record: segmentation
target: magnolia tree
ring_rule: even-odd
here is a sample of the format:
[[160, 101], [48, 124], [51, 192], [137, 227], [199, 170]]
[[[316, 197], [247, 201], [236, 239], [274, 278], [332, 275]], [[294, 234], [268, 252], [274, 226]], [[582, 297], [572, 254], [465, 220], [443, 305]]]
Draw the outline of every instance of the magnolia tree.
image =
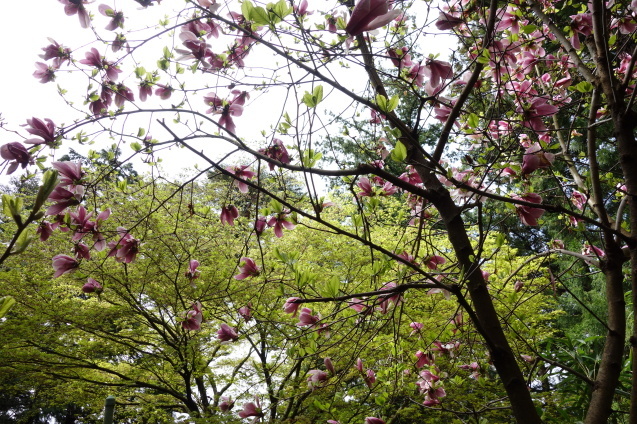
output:
[[[454, 300], [488, 352], [482, 360], [494, 367], [508, 400], [497, 407], [506, 407], [518, 423], [539, 423], [546, 395], [532, 390], [537, 370], [545, 366], [561, 369], [558, 380], [571, 373], [591, 387], [585, 423], [605, 423], [618, 405], [629, 405], [630, 421], [637, 420], [637, 371], [630, 374], [630, 389], [620, 390], [622, 369], [637, 347], [634, 300], [637, 289], [637, 175], [632, 167], [637, 160], [634, 111], [636, 2], [595, 0], [587, 4], [560, 1], [393, 3], [383, 0], [320, 4], [310, 1], [277, 3], [189, 1], [178, 11], [152, 0], [113, 6], [74, 0], [59, 0], [69, 22], [84, 26], [93, 44], [74, 50], [59, 39], [44, 47], [34, 75], [42, 84], [57, 80], [69, 105], [86, 114], [71, 125], [59, 126], [45, 117], [28, 118], [24, 140], [10, 142], [0, 148], [9, 173], [36, 163], [48, 167], [44, 153], [61, 145], [113, 137], [126, 149], [152, 163], [158, 150], [176, 146], [205, 162], [214, 176], [233, 179], [234, 194], [217, 210], [221, 223], [251, 222], [245, 243], [256, 252], [268, 248], [261, 240], [266, 231], [283, 238], [299, 224], [317, 227], [368, 247], [371, 259], [397, 262], [410, 270], [384, 280], [370, 276], [372, 289], [362, 292], [337, 279], [328, 281], [329, 291], [283, 289], [281, 303], [305, 333], [328, 331], [337, 318], [315, 312], [323, 305], [349, 303], [363, 322], [409, 301], [409, 292], [444, 292]], [[533, 234], [544, 242], [530, 246], [544, 261], [538, 275], [550, 276], [554, 287], [578, 284], [574, 269], [600, 273], [604, 280], [606, 309], [595, 317], [605, 329], [603, 350], [595, 372], [587, 376], [536, 349], [523, 358], [513, 350], [517, 302], [506, 313], [496, 307], [502, 300], [488, 272], [509, 233], [501, 232], [495, 247], [486, 243], [510, 216], [516, 216], [515, 233]], [[81, 267], [93, 251], [106, 250], [110, 258], [125, 265], [153, 246], [142, 243], [133, 223], [107, 235], [99, 229], [111, 212], [83, 207], [85, 187], [99, 187], [100, 180], [88, 181], [78, 163], [52, 162], [59, 176], [39, 231], [43, 239], [53, 230], [71, 230], [76, 255], [57, 255], [53, 260], [56, 278]], [[413, 361], [428, 368], [412, 381], [425, 407], [435, 409], [445, 404], [444, 370], [438, 366], [437, 355], [448, 354], [455, 341], [429, 340]], [[337, 181], [357, 207], [338, 222], [327, 218], [329, 205], [318, 184], [323, 177]], [[184, 332], [200, 330], [208, 306], [194, 297], [181, 325]], [[270, 265], [262, 258], [243, 257], [235, 279], [253, 280]], [[338, 142], [354, 143], [367, 160], [352, 168], [340, 167], [343, 157]], [[142, 15], [168, 8], [156, 28], [127, 19], [128, 13]], [[376, 240], [372, 227], [389, 223], [403, 229], [394, 240]], [[530, 299], [535, 295], [517, 268], [505, 281]], [[326, 359], [324, 368], [310, 371], [309, 383], [318, 388], [336, 371]], [[267, 408], [258, 401], [246, 403], [238, 416], [263, 418]], [[435, 56], [431, 49], [442, 34], [455, 40], [447, 55]], [[18, 201], [7, 196], [4, 209], [22, 226]], [[376, 382], [374, 371], [352, 358], [369, 388]], [[219, 338], [231, 342], [242, 335], [227, 324], [219, 328]], [[423, 141], [430, 124], [442, 123], [434, 143]], [[400, 213], [382, 214], [387, 202], [401, 200]], [[242, 193], [250, 198], [241, 214], [235, 203]], [[73, 84], [85, 77], [89, 91], [78, 93]], [[101, 291], [100, 283], [89, 279], [84, 292]], [[447, 248], [433, 243], [433, 234], [446, 236]], [[389, 417], [368, 417], [366, 423], [380, 423]], [[188, 270], [193, 280], [198, 273], [196, 260]], [[290, 181], [303, 181], [304, 187], [289, 187]], [[278, 190], [264, 182], [281, 181]], [[523, 367], [525, 359], [542, 366]], [[276, 408], [270, 408], [270, 420], [276, 420]]]

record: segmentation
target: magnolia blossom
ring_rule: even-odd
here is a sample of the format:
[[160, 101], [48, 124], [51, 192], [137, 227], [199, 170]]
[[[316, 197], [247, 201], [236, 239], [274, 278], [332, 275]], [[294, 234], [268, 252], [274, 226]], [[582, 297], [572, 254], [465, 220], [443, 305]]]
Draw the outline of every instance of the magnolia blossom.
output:
[[235, 225], [234, 224], [234, 219], [238, 218], [239, 214], [237, 208], [233, 205], [228, 205], [230, 206], [226, 206], [222, 207], [221, 211], [220, 218], [222, 224], [226, 223], [231, 226]]
[[200, 264], [199, 261], [193, 259], [189, 262], [189, 266], [188, 270], [185, 274], [186, 277], [191, 280], [197, 279], [199, 277], [200, 271], [196, 268], [198, 268]]
[[443, 257], [436, 255], [431, 255], [433, 256], [429, 256], [425, 261], [425, 265], [430, 269], [433, 270], [437, 269], [439, 264], [440, 265], [446, 263], [446, 259]]
[[295, 317], [301, 304], [302, 303], [298, 303], [295, 301], [301, 300], [300, 298], [296, 297], [289, 297], [284, 304], [283, 308], [286, 313], [292, 314], [292, 317]]
[[85, 293], [91, 293], [96, 292], [94, 293], [100, 294], [103, 290], [103, 288], [101, 284], [92, 278], [88, 277], [87, 281], [88, 282], [83, 285], [82, 290]]
[[238, 312], [241, 317], [247, 322], [248, 322], [252, 319], [251, 304], [250, 302], [249, 304], [238, 309]]
[[536, 170], [540, 168], [548, 168], [554, 162], [555, 156], [554, 154], [544, 152], [540, 144], [538, 143], [534, 143], [526, 150], [524, 156], [523, 155], [522, 170], [523, 174], [529, 174]]
[[300, 327], [307, 326], [313, 327], [320, 319], [320, 315], [312, 315], [312, 309], [305, 307], [301, 309], [299, 317], [299, 321], [296, 325]]
[[238, 413], [239, 417], [244, 418], [255, 417], [255, 422], [259, 422], [260, 418], [264, 417], [264, 413], [262, 411], [260, 401], [258, 397], [255, 397], [255, 402], [249, 402], [243, 405], [243, 410]]
[[257, 236], [260, 236], [265, 230], [267, 226], [267, 222], [266, 218], [261, 216], [256, 219], [254, 225], [254, 230]]
[[287, 213], [280, 213], [268, 219], [268, 226], [274, 227], [274, 232], [275, 236], [279, 238], [283, 237], [283, 228], [291, 230], [295, 228], [295, 224], [287, 220]]
[[416, 366], [417, 368], [421, 368], [426, 365], [432, 365], [434, 362], [434, 358], [433, 354], [429, 352], [426, 353], [420, 350], [415, 353], [415, 355], [417, 359]]
[[324, 365], [331, 375], [336, 375], [336, 371], [332, 362], [331, 358], [327, 357], [325, 357], [324, 360]]
[[0, 156], [4, 159], [11, 162], [7, 169], [7, 174], [12, 174], [20, 165], [23, 169], [34, 161], [25, 146], [18, 142], [12, 142], [1, 146], [0, 149]]
[[36, 62], [35, 67], [36, 65], [36, 70], [33, 74], [34, 77], [40, 80], [40, 83], [47, 83], [55, 80], [55, 73], [56, 69], [54, 66], [50, 66], [45, 63], [40, 62]]
[[252, 179], [256, 176], [255, 172], [249, 170], [249, 165], [239, 166], [229, 167], [225, 169], [239, 179], [234, 179], [234, 183], [237, 187], [241, 193], [248, 193], [249, 187], [245, 182], [241, 181], [241, 179], [246, 180]]
[[354, 36], [366, 31], [370, 31], [386, 25], [401, 14], [399, 9], [390, 10], [390, 2], [387, 0], [359, 0], [352, 11], [350, 19], [346, 27], [346, 32], [351, 35]]
[[112, 31], [118, 28], [123, 28], [124, 18], [123, 12], [119, 11], [115, 11], [112, 7], [103, 4], [98, 7], [99, 12], [103, 15], [112, 18], [108, 25], [104, 28], [111, 31]]
[[202, 307], [201, 303], [197, 301], [192, 304], [190, 310], [186, 312], [185, 319], [181, 322], [182, 327], [186, 330], [192, 331], [196, 331], [201, 329], [201, 325], [203, 318], [202, 311]]
[[385, 421], [379, 418], [373, 417], [366, 417], [365, 419], [365, 423], [363, 424], [385, 424]]
[[84, 197], [84, 187], [80, 185], [68, 189], [59, 184], [51, 193], [47, 199], [56, 203], [47, 208], [46, 215], [58, 215], [66, 209], [73, 206], [80, 204], [81, 199]]
[[235, 279], [240, 280], [250, 277], [258, 276], [260, 273], [260, 268], [256, 265], [255, 261], [250, 258], [242, 257], [239, 262], [244, 265], [239, 267], [240, 274], [234, 276]]
[[582, 254], [588, 256], [592, 256], [600, 258], [604, 258], [606, 256], [605, 252], [601, 249], [595, 246], [588, 244], [584, 244], [583, 248], [582, 249]]
[[81, 165], [82, 164], [68, 161], [62, 162], [52, 162], [51, 166], [59, 172], [60, 182], [60, 186], [72, 186], [76, 185], [81, 184], [83, 178], [86, 173], [81, 169]]
[[130, 263], [134, 261], [139, 250], [140, 241], [132, 236], [124, 227], [118, 227], [117, 232], [122, 235], [118, 241], [111, 241], [108, 245], [111, 249], [107, 256], [114, 256], [117, 262]]
[[236, 341], [239, 337], [236, 331], [236, 329], [231, 327], [224, 323], [222, 324], [221, 324], [220, 328], [217, 332], [217, 337], [220, 341], [225, 342], [232, 341]]
[[230, 397], [222, 396], [221, 399], [222, 400], [219, 404], [218, 406], [221, 412], [224, 413], [228, 412], [233, 408], [235, 403]]
[[[291, 162], [291, 159], [288, 152], [283, 143], [280, 139], [274, 138], [271, 145], [264, 149], [260, 149], [259, 152], [260, 153], [284, 164], [287, 164]], [[268, 164], [270, 171], [273, 171], [275, 167], [275, 164], [269, 161]]]
[[73, 271], [79, 267], [79, 262], [75, 259], [67, 255], [55, 255], [52, 260], [52, 264], [55, 272], [53, 278], [56, 278]]
[[412, 328], [412, 333], [411, 331], [410, 336], [412, 336], [415, 334], [420, 332], [424, 326], [422, 323], [416, 322], [412, 322], [408, 325]]
[[59, 0], [60, 3], [64, 4], [64, 11], [67, 16], [71, 16], [77, 14], [79, 18], [81, 27], [84, 28], [88, 28], [90, 23], [90, 17], [88, 12], [85, 8], [84, 5], [88, 3], [87, 1], [83, 0]]
[[44, 144], [50, 147], [53, 147], [57, 145], [56, 129], [55, 125], [51, 119], [45, 118], [44, 121], [34, 117], [27, 120], [27, 124], [26, 128], [27, 132], [39, 138], [28, 139], [24, 141], [27, 144], [32, 144], [37, 145]]
[[[537, 226], [538, 224], [537, 220], [545, 213], [544, 209], [529, 207], [531, 206], [517, 205], [516, 203], [515, 207], [519, 217], [522, 223], [529, 226]], [[515, 199], [522, 200], [527, 202], [541, 204], [542, 200], [542, 197], [535, 193], [528, 193], [521, 196], [514, 196]]]
[[321, 370], [315, 370], [317, 369], [308, 371], [309, 375], [307, 379], [309, 389], [314, 390], [322, 386], [327, 382], [328, 378], [327, 373]]
[[571, 201], [575, 207], [581, 211], [583, 209], [587, 202], [587, 197], [583, 194], [577, 190], [573, 190], [571, 197]]

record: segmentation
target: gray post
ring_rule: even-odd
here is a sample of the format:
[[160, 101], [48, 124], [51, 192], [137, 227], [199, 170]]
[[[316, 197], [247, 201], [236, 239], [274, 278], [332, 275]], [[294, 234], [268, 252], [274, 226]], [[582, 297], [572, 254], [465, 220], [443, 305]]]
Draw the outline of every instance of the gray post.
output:
[[113, 396], [108, 396], [105, 400], [104, 417], [103, 424], [112, 424], [113, 422], [113, 418], [115, 403], [115, 397]]

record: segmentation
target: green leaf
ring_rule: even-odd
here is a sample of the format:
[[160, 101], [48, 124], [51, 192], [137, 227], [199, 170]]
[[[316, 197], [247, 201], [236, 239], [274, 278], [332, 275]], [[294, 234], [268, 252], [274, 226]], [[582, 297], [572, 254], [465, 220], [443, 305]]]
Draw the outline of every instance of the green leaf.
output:
[[33, 210], [35, 212], [39, 210], [47, 199], [56, 186], [57, 182], [58, 172], [55, 170], [49, 170], [44, 173], [42, 180], [42, 184], [39, 188], [34, 205]]
[[585, 93], [591, 92], [593, 90], [594, 86], [590, 83], [586, 81], [583, 81], [575, 85], [575, 89], [580, 92]]
[[30, 227], [21, 233], [16, 241], [14, 250], [10, 253], [14, 254], [18, 254], [24, 252], [29, 245], [33, 240], [34, 236], [32, 233]]
[[478, 128], [479, 124], [479, 117], [475, 114], [473, 113], [469, 114], [469, 115], [467, 119], [467, 123], [469, 127], [473, 129]]
[[137, 142], [132, 142], [130, 146], [136, 152], [137, 152], [141, 151], [143, 147], [142, 146], [141, 144]]
[[323, 97], [323, 86], [321, 85], [319, 85], [315, 87], [313, 91], [313, 96], [315, 100], [317, 105], [322, 101]]
[[0, 298], [0, 318], [4, 317], [8, 312], [15, 304], [16, 303], [15, 299], [11, 296], [5, 296]]
[[382, 112], [386, 112], [387, 110], [388, 105], [388, 101], [386, 97], [380, 94], [377, 94], [375, 100], [376, 100], [376, 104]]
[[391, 159], [397, 162], [402, 162], [406, 159], [407, 155], [407, 150], [405, 146], [401, 141], [397, 141], [395, 146], [391, 153]]
[[399, 102], [399, 97], [398, 95], [394, 95], [389, 101], [387, 107], [387, 112], [391, 112], [392, 111], [398, 106]]

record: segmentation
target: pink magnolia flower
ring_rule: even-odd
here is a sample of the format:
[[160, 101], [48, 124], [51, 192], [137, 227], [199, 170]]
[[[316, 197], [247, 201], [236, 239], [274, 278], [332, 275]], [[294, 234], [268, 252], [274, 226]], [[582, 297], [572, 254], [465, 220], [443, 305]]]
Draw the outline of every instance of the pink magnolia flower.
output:
[[220, 410], [222, 413], [226, 413], [230, 411], [234, 406], [235, 402], [229, 397], [225, 396], [221, 397], [222, 402], [220, 402], [218, 406]]
[[52, 264], [55, 272], [53, 278], [56, 278], [68, 273], [72, 272], [79, 267], [79, 262], [75, 259], [67, 255], [55, 255], [52, 260]]
[[83, 285], [82, 290], [85, 293], [92, 293], [94, 292], [98, 294], [102, 293], [103, 289], [102, 285], [97, 281], [92, 278], [88, 277], [87, 281], [88, 282]]
[[72, 186], [77, 185], [82, 183], [82, 180], [85, 174], [85, 172], [81, 170], [81, 165], [82, 164], [68, 161], [62, 162], [52, 162], [52, 167], [59, 172], [60, 180], [60, 185], [65, 186]]
[[283, 308], [286, 313], [292, 314], [292, 317], [295, 317], [301, 304], [302, 303], [298, 303], [295, 301], [301, 300], [300, 298], [296, 297], [289, 297], [284, 304]]
[[453, 71], [451, 65], [447, 62], [434, 59], [427, 59], [424, 66], [424, 75], [430, 78], [429, 82], [433, 88], [439, 87], [442, 80], [450, 79], [453, 78]]
[[71, 50], [62, 46], [53, 39], [49, 38], [51, 44], [43, 48], [44, 54], [39, 55], [42, 59], [47, 60], [53, 59], [53, 68], [58, 69], [62, 65], [65, 60], [69, 64], [71, 60]]
[[463, 19], [453, 16], [452, 14], [441, 11], [438, 18], [436, 22], [436, 26], [439, 30], [443, 31], [444, 30], [448, 30], [453, 28], [464, 23]]
[[434, 357], [432, 353], [426, 353], [419, 350], [415, 354], [415, 355], [417, 359], [416, 366], [417, 368], [421, 368], [426, 365], [432, 365], [434, 362]]
[[336, 373], [336, 372], [331, 359], [332, 358], [326, 357], [324, 359], [324, 364], [326, 368], [332, 376], [337, 374]]
[[517, 293], [521, 291], [524, 287], [524, 282], [520, 280], [517, 280], [514, 285], [514, 291]]
[[408, 47], [405, 46], [401, 48], [391, 48], [387, 50], [387, 53], [395, 67], [399, 68], [399, 70], [405, 68], [412, 66], [411, 56], [410, 56]]
[[53, 234], [54, 228], [53, 224], [50, 223], [46, 221], [42, 221], [44, 222], [41, 222], [36, 231], [36, 232], [40, 237], [40, 241], [47, 241], [49, 237]]
[[425, 264], [429, 269], [434, 270], [438, 268], [438, 265], [442, 265], [442, 264], [446, 263], [446, 259], [443, 257], [436, 255], [431, 255], [433, 256], [429, 256], [425, 261]]
[[115, 11], [112, 7], [102, 4], [98, 9], [101, 14], [108, 17], [113, 18], [104, 29], [112, 31], [118, 28], [123, 28], [124, 18], [123, 12], [119, 11]]
[[587, 202], [587, 197], [583, 194], [577, 190], [573, 190], [571, 197], [571, 201], [575, 207], [581, 211], [583, 209]]
[[584, 244], [583, 248], [582, 249], [582, 254], [588, 256], [592, 256], [600, 258], [604, 258], [606, 256], [605, 252], [601, 249], [595, 246], [588, 244]]
[[307, 0], [302, 0], [298, 6], [294, 5], [294, 9], [298, 15], [302, 18], [308, 15], [312, 15], [314, 13], [313, 11], [309, 11], [307, 10], [308, 6], [308, 4]]
[[[270, 146], [264, 149], [260, 149], [259, 152], [264, 155], [276, 160], [284, 164], [287, 164], [291, 162], [291, 159], [286, 148], [281, 140], [274, 138]], [[268, 164], [270, 171], [273, 171], [276, 165], [272, 162], [268, 162]]]
[[85, 53], [85, 59], [79, 60], [80, 63], [94, 67], [99, 70], [105, 71], [107, 76], [110, 81], [116, 81], [118, 78], [118, 74], [122, 72], [116, 65], [108, 61], [102, 56], [96, 48], [91, 48], [90, 51]]
[[200, 263], [199, 261], [192, 259], [194, 260], [190, 260], [189, 265], [188, 271], [185, 274], [186, 277], [192, 281], [193, 280], [198, 278], [201, 271], [200, 272], [197, 268], [199, 267]]
[[251, 307], [251, 303], [249, 303], [249, 304], [238, 309], [238, 312], [241, 317], [247, 322], [249, 322], [252, 318]]
[[35, 67], [36, 65], [36, 70], [33, 74], [34, 77], [40, 80], [40, 83], [47, 83], [55, 80], [55, 72], [57, 68], [50, 66], [45, 63], [40, 62], [36, 62]]
[[197, 301], [192, 304], [190, 310], [186, 312], [185, 320], [181, 324], [185, 330], [193, 331], [197, 331], [201, 329], [201, 324], [203, 319], [202, 308], [201, 303]]
[[[227, 171], [236, 177], [244, 180], [248, 180], [254, 178], [257, 174], [247, 168], [249, 168], [248, 164], [243, 166], [235, 166], [226, 168]], [[248, 193], [249, 187], [246, 183], [238, 179], [234, 179], [234, 183], [237, 187], [241, 193]]]
[[537, 169], [542, 168], [548, 168], [554, 162], [555, 156], [554, 154], [544, 152], [540, 144], [538, 143], [534, 143], [526, 150], [524, 156], [523, 155], [522, 170], [523, 174], [529, 174]]
[[218, 122], [218, 125], [224, 127], [231, 133], [235, 133], [236, 128], [232, 116], [241, 116], [243, 111], [243, 107], [240, 100], [236, 97], [230, 102], [220, 99], [213, 91], [207, 95], [209, 96], [204, 96], [204, 102], [212, 107], [205, 112], [221, 115], [221, 117]]
[[372, 369], [367, 369], [365, 374], [364, 375], [364, 381], [368, 387], [369, 388], [371, 389], [375, 383], [376, 382], [376, 378], [375, 373]]
[[139, 251], [140, 241], [132, 236], [124, 227], [117, 227], [117, 233], [121, 236], [119, 240], [110, 242], [107, 246], [111, 249], [107, 256], [109, 257], [114, 256], [117, 262], [130, 263], [134, 261]]
[[79, 204], [84, 195], [84, 187], [80, 185], [71, 188], [71, 190], [66, 188], [61, 185], [58, 185], [47, 198], [55, 203], [48, 208], [47, 207], [46, 215], [58, 215], [66, 209]]
[[143, 80], [139, 85], [139, 97], [141, 101], [145, 102], [149, 96], [152, 96], [153, 92], [153, 83], [147, 80]]
[[[394, 293], [385, 295], [378, 296], [380, 301], [379, 305], [381, 313], [386, 314], [391, 306], [395, 306], [399, 305], [402, 300], [402, 294], [398, 292], [399, 293]], [[391, 290], [397, 287], [397, 285], [395, 282], [391, 282], [384, 285], [380, 290]]]
[[412, 328], [412, 333], [411, 331], [410, 336], [414, 336], [413, 335], [418, 333], [422, 330], [424, 326], [422, 323], [416, 322], [412, 322], [408, 325]]
[[239, 261], [244, 265], [239, 267], [240, 274], [234, 276], [235, 279], [240, 280], [250, 277], [258, 276], [261, 270], [251, 258], [243, 257]]
[[365, 423], [363, 424], [385, 424], [385, 421], [379, 418], [373, 417], [366, 417], [365, 419]]
[[161, 84], [156, 84], [157, 87], [155, 91], [155, 95], [159, 96], [162, 100], [166, 100], [170, 98], [174, 89], [170, 86], [163, 85]]
[[461, 344], [459, 342], [453, 343], [454, 342], [444, 344], [439, 341], [434, 341], [433, 343], [434, 347], [432, 349], [433, 351], [438, 352], [445, 355], [449, 355], [450, 357], [454, 357], [454, 350], [458, 348]]
[[260, 402], [258, 397], [255, 397], [255, 402], [249, 402], [243, 405], [243, 410], [238, 413], [239, 417], [244, 418], [255, 417], [255, 421], [253, 422], [257, 422], [264, 417], [264, 413], [262, 411]]
[[2, 145], [0, 148], [0, 156], [7, 161], [12, 161], [7, 168], [7, 174], [12, 174], [20, 165], [23, 169], [33, 162], [31, 155], [24, 145], [18, 142], [13, 142]]
[[237, 209], [234, 205], [230, 205], [228, 206], [224, 206], [221, 211], [220, 218], [222, 224], [226, 223], [231, 226], [235, 225], [234, 224], [234, 219], [238, 218], [239, 214], [239, 213]]
[[55, 125], [52, 120], [45, 118], [44, 121], [34, 117], [27, 120], [27, 132], [37, 137], [41, 137], [41, 139], [36, 138], [23, 141], [27, 144], [32, 144], [36, 145], [45, 144], [49, 147], [55, 147], [57, 144], [57, 138], [55, 132]]
[[308, 371], [309, 375], [307, 379], [309, 389], [314, 390], [318, 388], [323, 386], [327, 382], [328, 378], [327, 373], [321, 370], [316, 369]]
[[258, 237], [259, 236], [265, 231], [267, 225], [267, 221], [266, 218], [261, 216], [257, 218], [254, 224], [254, 230]]
[[352, 11], [350, 19], [346, 27], [346, 32], [354, 37], [366, 31], [370, 31], [386, 25], [401, 14], [399, 9], [390, 10], [390, 2], [387, 0], [359, 0]]
[[301, 309], [299, 317], [299, 321], [296, 325], [300, 327], [307, 326], [313, 327], [320, 319], [320, 315], [312, 315], [312, 309], [305, 307]]
[[88, 246], [86, 244], [82, 243], [76, 243], [74, 246], [74, 252], [76, 259], [80, 260], [81, 259], [91, 260], [90, 250]]
[[84, 6], [87, 2], [84, 0], [59, 0], [60, 3], [64, 4], [64, 11], [67, 16], [71, 16], [77, 14], [79, 18], [81, 27], [84, 28], [88, 28], [90, 23], [90, 17], [88, 12]]
[[556, 114], [560, 110], [557, 107], [549, 104], [546, 98], [538, 97], [533, 97], [530, 101], [521, 105], [516, 108], [516, 112], [523, 114], [523, 120], [522, 124], [527, 127], [532, 129], [537, 133], [547, 132], [547, 128], [541, 118]]
[[[529, 226], [537, 226], [538, 224], [537, 220], [543, 215], [545, 211], [543, 209], [520, 205], [515, 205], [516, 210], [519, 217], [522, 223]], [[513, 198], [524, 201], [534, 203], [541, 204], [542, 200], [541, 196], [535, 193], [528, 193], [521, 196], [514, 196]]]
[[235, 329], [231, 327], [224, 323], [222, 324], [221, 324], [220, 328], [217, 332], [217, 337], [220, 341], [225, 342], [232, 341], [236, 341], [239, 337]]
[[283, 229], [284, 227], [289, 230], [295, 229], [295, 224], [287, 220], [287, 213], [280, 213], [268, 219], [268, 226], [274, 227], [274, 232], [275, 236], [279, 238], [283, 237]]
[[358, 313], [360, 313], [366, 310], [367, 310], [368, 306], [367, 305], [364, 301], [357, 298], [353, 298], [348, 301], [348, 303], [349, 307], [353, 309]]

